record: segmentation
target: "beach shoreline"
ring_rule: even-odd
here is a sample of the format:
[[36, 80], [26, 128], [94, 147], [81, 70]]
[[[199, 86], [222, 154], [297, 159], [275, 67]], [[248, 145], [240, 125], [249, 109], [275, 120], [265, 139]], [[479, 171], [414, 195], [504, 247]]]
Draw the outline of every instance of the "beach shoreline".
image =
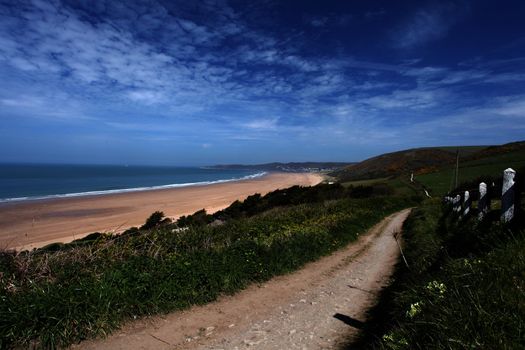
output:
[[37, 248], [56, 242], [68, 243], [94, 232], [102, 232], [119, 233], [133, 226], [140, 226], [155, 211], [163, 211], [167, 217], [175, 219], [183, 215], [187, 215], [204, 208], [209, 213], [223, 209], [236, 200], [241, 200], [254, 193], [266, 194], [271, 191], [296, 185], [311, 186], [324, 180], [320, 173], [269, 173], [261, 177], [228, 182], [182, 187], [72, 197], [6, 202], [0, 204], [0, 248], [22, 250]]
[[238, 178], [234, 178], [214, 180], [196, 182], [186, 183], [178, 183], [163, 185], [158, 185], [138, 187], [125, 188], [101, 190], [91, 190], [83, 192], [78, 192], [55, 194], [39, 195], [22, 197], [4, 198], [0, 198], [0, 207], [4, 204], [34, 201], [50, 200], [63, 198], [82, 197], [106, 195], [126, 193], [150, 191], [199, 186], [233, 182], [252, 179], [262, 177], [268, 174], [268, 172], [261, 172], [249, 175]]

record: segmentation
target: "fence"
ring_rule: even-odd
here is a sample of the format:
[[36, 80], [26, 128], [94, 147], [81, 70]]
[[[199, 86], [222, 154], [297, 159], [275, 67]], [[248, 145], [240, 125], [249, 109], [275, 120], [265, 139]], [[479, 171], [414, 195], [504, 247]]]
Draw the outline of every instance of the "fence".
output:
[[[516, 171], [510, 168], [503, 171], [503, 179], [501, 195], [501, 221], [505, 223], [509, 222], [514, 218], [516, 191], [515, 181]], [[469, 215], [471, 211], [472, 203], [471, 196], [469, 191], [465, 191], [461, 197], [460, 193], [453, 197], [448, 195], [443, 199], [446, 203], [452, 206], [452, 210], [457, 214], [462, 217]], [[487, 193], [487, 184], [482, 181], [479, 185], [478, 214], [478, 220], [483, 220], [487, 214], [490, 208], [490, 199]]]

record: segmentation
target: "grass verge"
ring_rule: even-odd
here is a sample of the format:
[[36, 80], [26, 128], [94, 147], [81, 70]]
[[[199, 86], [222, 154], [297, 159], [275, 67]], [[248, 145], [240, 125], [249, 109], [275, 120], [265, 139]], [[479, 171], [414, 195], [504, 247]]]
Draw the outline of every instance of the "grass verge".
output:
[[504, 226], [498, 222], [497, 210], [484, 222], [480, 223], [473, 217], [459, 220], [446, 208], [436, 201], [428, 201], [410, 215], [404, 226], [405, 253], [410, 267], [399, 264], [393, 284], [385, 290], [379, 303], [370, 313], [370, 319], [361, 338], [351, 348], [406, 349], [525, 349], [525, 234], [523, 222], [516, 221], [512, 226]]

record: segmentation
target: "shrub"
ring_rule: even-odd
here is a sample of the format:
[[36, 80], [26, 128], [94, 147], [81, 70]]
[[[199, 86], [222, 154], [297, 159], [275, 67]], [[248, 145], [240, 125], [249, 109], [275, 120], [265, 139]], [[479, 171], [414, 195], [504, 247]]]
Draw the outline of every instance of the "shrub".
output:
[[141, 230], [148, 230], [157, 227], [157, 226], [171, 222], [170, 218], [165, 218], [165, 214], [161, 211], [156, 211], [149, 216], [145, 223], [145, 224], [140, 227]]

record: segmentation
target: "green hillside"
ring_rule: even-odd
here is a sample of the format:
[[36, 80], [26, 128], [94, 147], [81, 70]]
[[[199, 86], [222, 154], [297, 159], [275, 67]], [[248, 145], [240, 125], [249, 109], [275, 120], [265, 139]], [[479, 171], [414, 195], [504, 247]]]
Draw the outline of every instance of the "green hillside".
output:
[[459, 166], [458, 183], [475, 180], [481, 175], [495, 177], [500, 176], [503, 170], [510, 167], [519, 169], [525, 166], [525, 142], [521, 141], [495, 146], [473, 146], [441, 147], [413, 149], [380, 155], [350, 166], [330, 174], [346, 185], [358, 186], [360, 185], [381, 182], [389, 182], [393, 179], [399, 178], [405, 181], [414, 173], [416, 181], [427, 188], [433, 195], [441, 195], [447, 193], [453, 184], [456, 155], [459, 151]]
[[[501, 176], [502, 172], [507, 168], [520, 169], [525, 166], [525, 144], [520, 142], [519, 147], [508, 148], [504, 145], [497, 148], [493, 147], [475, 153], [464, 159], [460, 158], [458, 177], [458, 183], [470, 181], [477, 179], [482, 175], [485, 176], [496, 177]], [[449, 165], [436, 172], [416, 176], [416, 180], [428, 188], [434, 195], [442, 195], [450, 191], [454, 175], [454, 165]]]
[[[458, 179], [458, 183], [474, 180], [481, 175], [494, 176], [498, 176], [502, 174], [503, 170], [510, 167], [516, 169], [525, 166], [525, 152], [519, 151], [501, 155], [494, 156], [472, 161], [460, 162]], [[430, 189], [432, 193], [441, 195], [447, 193], [451, 188], [451, 182], [454, 175], [454, 167], [450, 166], [437, 172], [417, 176], [416, 179]]]
[[389, 177], [394, 177], [406, 173], [423, 171], [428, 172], [433, 170], [437, 170], [440, 166], [453, 163], [455, 159], [455, 151], [451, 151], [434, 148], [426, 148], [424, 149], [413, 149], [380, 155], [346, 167], [330, 174], [330, 175], [338, 178], [343, 182]]

